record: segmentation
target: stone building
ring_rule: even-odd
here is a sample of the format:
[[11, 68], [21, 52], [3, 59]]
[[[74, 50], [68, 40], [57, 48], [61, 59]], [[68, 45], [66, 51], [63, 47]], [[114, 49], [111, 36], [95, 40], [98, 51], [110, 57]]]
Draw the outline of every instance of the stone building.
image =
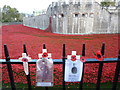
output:
[[93, 0], [84, 0], [84, 3], [83, 0], [69, 0], [69, 2], [65, 2], [61, 1], [57, 2], [52, 2], [54, 3], [50, 4], [46, 12], [46, 15], [36, 16], [37, 17], [24, 18], [23, 23], [25, 24], [23, 25], [31, 26], [36, 28], [45, 29], [49, 24], [49, 18], [51, 18], [52, 31], [53, 33], [68, 34], [88, 34], [111, 33], [118, 33], [118, 9], [116, 9], [114, 13], [110, 13], [107, 9], [102, 8], [98, 2], [93, 2]]

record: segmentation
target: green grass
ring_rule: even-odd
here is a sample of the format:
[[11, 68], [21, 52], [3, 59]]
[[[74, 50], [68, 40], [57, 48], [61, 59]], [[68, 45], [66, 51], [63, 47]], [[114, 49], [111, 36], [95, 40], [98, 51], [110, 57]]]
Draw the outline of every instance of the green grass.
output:
[[84, 40], [93, 40], [93, 38], [84, 38]]
[[[96, 84], [88, 83], [84, 83], [83, 85], [83, 89], [86, 90], [95, 90], [96, 86]], [[110, 82], [106, 83], [101, 83], [101, 90], [111, 90], [112, 86], [112, 83]], [[79, 84], [74, 84], [76, 85], [66, 85], [66, 89], [69, 90], [67, 89], [71, 90], [69, 89], [74, 90], [72, 89], [78, 90], [79, 88]], [[21, 89], [26, 90], [27, 88], [27, 84], [17, 83], [16, 84], [17, 89]], [[62, 86], [60, 85], [54, 85], [54, 87], [49, 87], [49, 90], [55, 90], [53, 89], [58, 90], [56, 89], [61, 90], [62, 88]], [[45, 90], [45, 88], [44, 87], [40, 87], [32, 86], [32, 89], [36, 90], [40, 89], [38, 90]], [[2, 88], [7, 89], [11, 88], [10, 87], [10, 83], [6, 83], [8, 84], [4, 84], [3, 83]], [[118, 83], [117, 87], [118, 85], [117, 90], [120, 90], [120, 83]]]

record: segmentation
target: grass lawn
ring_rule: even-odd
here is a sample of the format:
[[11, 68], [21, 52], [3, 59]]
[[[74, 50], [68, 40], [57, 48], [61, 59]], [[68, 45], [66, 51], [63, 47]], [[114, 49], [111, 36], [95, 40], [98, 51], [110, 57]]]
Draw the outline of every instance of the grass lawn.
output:
[[[95, 90], [96, 86], [96, 84], [88, 83], [84, 83], [83, 85], [83, 89], [86, 90]], [[112, 86], [112, 83], [110, 82], [106, 83], [101, 83], [101, 88], [100, 86], [101, 90], [111, 90]], [[16, 84], [16, 88], [19, 89], [26, 89], [27, 88], [27, 84], [17, 83]], [[77, 85], [66, 85], [66, 89], [69, 89], [67, 90], [72, 89], [77, 89], [75, 90], [79, 89], [79, 84], [75, 84]], [[53, 87], [49, 87], [49, 90], [51, 90], [56, 89], [54, 90], [59, 89], [60, 89], [63, 87], [60, 85], [56, 85]], [[10, 84], [2, 84], [2, 88], [5, 89], [9, 89], [10, 88]], [[37, 89], [43, 89], [43, 90], [46, 88], [44, 87], [40, 87], [32, 86], [32, 88], [36, 90]], [[116, 85], [118, 86], [117, 89], [118, 90], [120, 90], [120, 84]]]

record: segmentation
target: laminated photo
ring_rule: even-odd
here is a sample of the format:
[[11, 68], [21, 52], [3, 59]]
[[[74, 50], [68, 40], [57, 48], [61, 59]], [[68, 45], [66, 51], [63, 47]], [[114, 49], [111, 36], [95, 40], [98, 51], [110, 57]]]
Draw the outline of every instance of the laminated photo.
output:
[[[36, 86], [47, 87], [53, 86], [53, 62], [51, 58], [46, 57], [44, 56], [48, 53], [45, 53], [45, 55], [41, 55], [44, 57], [39, 59], [38, 60], [36, 63]], [[39, 56], [41, 56], [40, 54]]]
[[76, 55], [76, 51], [72, 51], [72, 55], [68, 55], [67, 58], [67, 60], [65, 62], [65, 82], [80, 82], [81, 80], [83, 68], [83, 63], [84, 62], [80, 61], [80, 55]]

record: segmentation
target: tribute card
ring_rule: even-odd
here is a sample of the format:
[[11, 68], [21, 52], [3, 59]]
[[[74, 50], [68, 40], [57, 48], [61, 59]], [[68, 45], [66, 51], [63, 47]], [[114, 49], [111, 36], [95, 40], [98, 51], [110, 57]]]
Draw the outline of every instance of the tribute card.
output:
[[38, 54], [39, 58], [36, 63], [36, 86], [47, 87], [53, 86], [53, 62], [51, 57], [51, 53], [47, 53], [47, 49], [43, 49], [42, 54]]
[[81, 81], [82, 74], [83, 68], [83, 63], [80, 59], [80, 55], [76, 55], [76, 51], [72, 51], [72, 55], [68, 55], [67, 58], [67, 60], [65, 62], [65, 82], [77, 82]]

